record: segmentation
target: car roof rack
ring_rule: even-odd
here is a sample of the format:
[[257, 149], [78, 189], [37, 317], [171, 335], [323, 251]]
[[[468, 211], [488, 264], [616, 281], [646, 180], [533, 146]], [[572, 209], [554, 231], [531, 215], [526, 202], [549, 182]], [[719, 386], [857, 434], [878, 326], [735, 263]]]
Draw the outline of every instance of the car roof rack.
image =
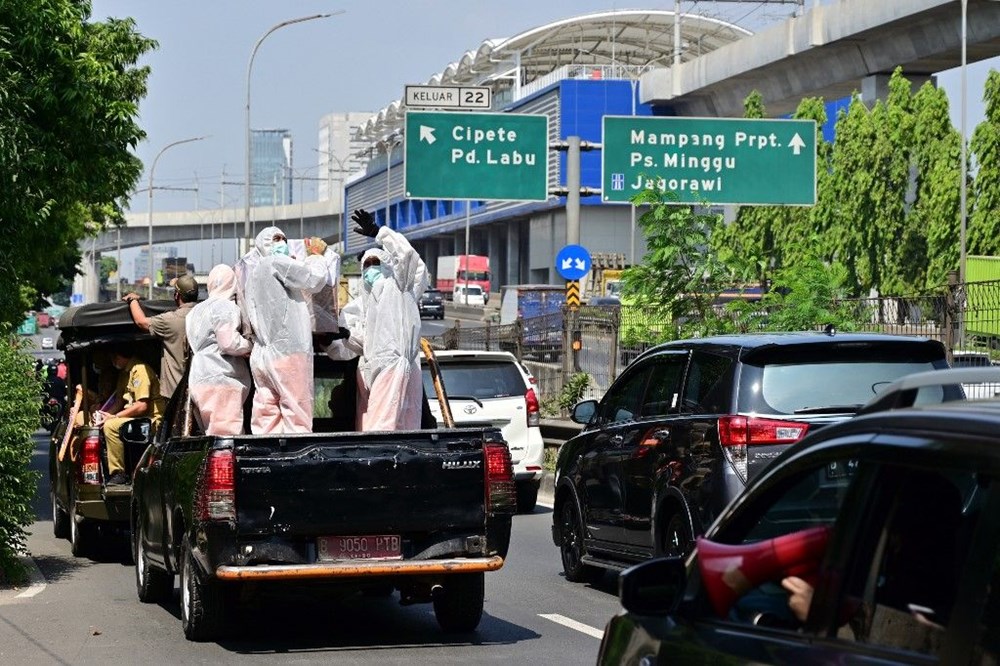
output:
[[[943, 387], [954, 386], [961, 388], [963, 384], [996, 384], [1000, 389], [1000, 367], [970, 367], [960, 368], [941, 369], [914, 373], [895, 380], [882, 389], [878, 394], [858, 410], [857, 415], [909, 407], [915, 404], [917, 394], [921, 388], [939, 386]], [[964, 388], [960, 395], [964, 398]]]

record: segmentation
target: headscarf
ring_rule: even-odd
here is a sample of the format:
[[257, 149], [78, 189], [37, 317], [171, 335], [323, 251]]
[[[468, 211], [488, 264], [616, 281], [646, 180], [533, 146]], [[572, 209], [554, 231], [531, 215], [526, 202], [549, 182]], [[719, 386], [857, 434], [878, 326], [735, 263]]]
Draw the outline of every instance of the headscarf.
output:
[[275, 226], [271, 226], [263, 229], [255, 238], [255, 247], [261, 256], [265, 257], [270, 255], [274, 235], [278, 234], [285, 236], [284, 232], [279, 228]]
[[234, 270], [229, 266], [225, 264], [218, 264], [212, 268], [209, 274], [207, 286], [209, 297], [227, 300], [234, 298], [236, 288], [236, 280]]

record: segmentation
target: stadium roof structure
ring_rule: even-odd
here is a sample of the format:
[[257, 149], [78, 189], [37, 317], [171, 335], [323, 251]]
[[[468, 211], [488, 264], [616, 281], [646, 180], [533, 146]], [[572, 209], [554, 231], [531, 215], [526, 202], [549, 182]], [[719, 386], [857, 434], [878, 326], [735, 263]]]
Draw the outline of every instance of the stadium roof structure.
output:
[[[566, 76], [572, 68], [600, 66], [608, 78], [637, 80], [641, 73], [656, 67], [669, 67], [674, 56], [675, 12], [666, 10], [617, 10], [588, 14], [553, 22], [504, 39], [487, 39], [475, 50], [471, 50], [426, 81], [425, 85], [458, 86], [491, 86], [495, 98], [503, 103], [517, 101]], [[688, 61], [753, 33], [730, 22], [692, 13], [680, 13], [680, 61]], [[383, 108], [358, 130], [356, 138], [376, 143], [400, 132], [405, 116], [404, 100], [400, 99]]]

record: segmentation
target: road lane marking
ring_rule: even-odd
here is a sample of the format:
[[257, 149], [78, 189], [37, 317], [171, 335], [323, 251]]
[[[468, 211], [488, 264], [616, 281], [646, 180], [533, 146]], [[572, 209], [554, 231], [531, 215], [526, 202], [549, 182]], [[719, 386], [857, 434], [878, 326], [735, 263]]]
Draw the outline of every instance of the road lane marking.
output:
[[538, 616], [593, 637], [600, 639], [603, 637], [604, 632], [600, 630], [576, 621], [559, 614], [540, 614]]

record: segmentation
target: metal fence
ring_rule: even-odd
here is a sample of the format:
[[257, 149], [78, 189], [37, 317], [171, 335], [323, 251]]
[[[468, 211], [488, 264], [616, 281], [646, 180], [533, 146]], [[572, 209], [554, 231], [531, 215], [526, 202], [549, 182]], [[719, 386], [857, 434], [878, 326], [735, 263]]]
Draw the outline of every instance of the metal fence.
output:
[[[585, 306], [575, 312], [565, 311], [504, 325], [488, 322], [483, 327], [463, 327], [458, 324], [430, 341], [436, 348], [511, 352], [529, 368], [538, 380], [542, 397], [558, 396], [565, 381], [574, 373], [583, 372], [589, 376], [590, 386], [585, 396], [600, 397], [622, 370], [643, 351], [661, 340], [676, 336], [663, 314], [654, 310], [607, 305]], [[925, 337], [940, 340], [951, 354], [975, 354], [987, 362], [1000, 360], [1000, 285], [1000, 280], [962, 284], [954, 282], [936, 293], [897, 297], [883, 297], [846, 300], [831, 305], [848, 312], [853, 330]], [[766, 323], [769, 312], [756, 311], [756, 321]], [[826, 322], [817, 322], [817, 328], [822, 329]]]

